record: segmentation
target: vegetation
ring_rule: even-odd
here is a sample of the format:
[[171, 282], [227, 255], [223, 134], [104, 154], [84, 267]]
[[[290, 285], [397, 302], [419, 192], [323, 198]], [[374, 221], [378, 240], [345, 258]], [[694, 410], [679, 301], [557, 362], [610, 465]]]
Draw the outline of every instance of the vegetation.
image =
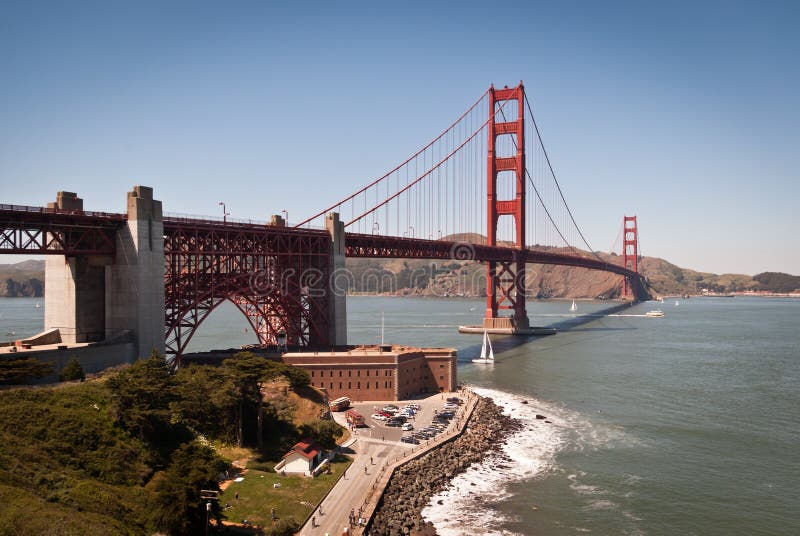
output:
[[72, 358], [65, 366], [62, 370], [59, 376], [60, 381], [66, 381], [85, 380], [85, 374], [77, 358]]
[[760, 289], [770, 292], [781, 293], [786, 293], [800, 290], [800, 276], [795, 276], [783, 273], [773, 272], [764, 272], [753, 277], [760, 285]]
[[0, 361], [0, 384], [18, 384], [23, 383], [32, 379], [43, 377], [52, 373], [54, 369], [52, 362], [44, 362], [32, 357], [22, 358], [12, 354], [2, 356], [4, 357]]
[[[19, 389], [0, 393], [0, 523], [0, 534], [89, 534], [203, 534], [207, 511], [200, 490], [218, 490], [220, 476], [230, 465], [211, 446], [239, 439], [252, 445], [264, 439], [262, 466], [274, 465], [274, 455], [307, 434], [331, 446], [338, 427], [316, 421], [324, 405], [314, 403], [316, 418], [295, 423], [288, 397], [263, 397], [260, 385], [277, 384], [311, 392], [307, 375], [284, 365], [241, 352], [218, 367], [194, 365], [173, 373], [158, 354], [140, 361], [106, 379], [53, 388]], [[314, 502], [319, 485], [323, 495], [332, 481], [310, 479], [308, 490], [299, 483], [298, 492], [310, 494], [293, 499]], [[292, 530], [304, 517], [286, 518], [273, 528], [276, 532]], [[224, 519], [228, 514], [213, 500], [210, 519]], [[290, 489], [294, 484], [287, 478], [283, 480]], [[259, 427], [259, 408], [263, 416]]]

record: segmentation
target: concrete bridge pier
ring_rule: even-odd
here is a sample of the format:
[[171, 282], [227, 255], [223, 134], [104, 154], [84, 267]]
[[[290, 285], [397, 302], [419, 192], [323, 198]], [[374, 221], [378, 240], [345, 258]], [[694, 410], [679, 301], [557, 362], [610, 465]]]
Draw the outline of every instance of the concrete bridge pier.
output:
[[331, 237], [332, 245], [331, 249], [330, 276], [327, 291], [329, 295], [329, 341], [332, 346], [347, 345], [346, 295], [347, 289], [346, 283], [348, 279], [345, 275], [345, 237], [344, 222], [340, 221], [338, 213], [328, 213], [326, 220], [326, 229]]
[[[62, 342], [69, 343], [95, 342], [104, 340], [106, 331], [105, 320], [105, 294], [104, 289], [105, 267], [112, 262], [111, 256], [92, 256], [70, 257], [48, 255], [45, 260], [45, 330], [59, 329]], [[73, 211], [83, 211], [83, 201], [75, 192], [58, 192], [56, 201], [48, 204], [48, 208]]]
[[[162, 209], [160, 201], [154, 200], [152, 187], [136, 186], [127, 194], [127, 220], [116, 233], [116, 256], [47, 256], [45, 268], [45, 330], [58, 328], [64, 343], [96, 342], [129, 333], [135, 342], [137, 357], [146, 357], [154, 348], [163, 355], [165, 310], [164, 305], [164, 255]], [[48, 208], [77, 211], [83, 211], [83, 200], [71, 192], [58, 192], [56, 202], [48, 204]]]
[[127, 222], [117, 233], [115, 262], [107, 267], [105, 285], [107, 327], [112, 331], [133, 330], [138, 357], [147, 357], [154, 349], [163, 356], [165, 350], [165, 304], [164, 283], [165, 265], [162, 202], [153, 199], [153, 188], [136, 185], [127, 195]]

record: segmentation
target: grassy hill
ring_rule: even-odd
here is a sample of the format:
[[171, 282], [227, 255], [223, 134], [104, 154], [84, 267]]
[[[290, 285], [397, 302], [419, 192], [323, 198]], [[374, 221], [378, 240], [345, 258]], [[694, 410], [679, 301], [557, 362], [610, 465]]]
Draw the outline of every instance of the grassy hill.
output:
[[[231, 463], [220, 454], [248, 452], [256, 468], [269, 471], [288, 446], [302, 436], [330, 442], [339, 427], [321, 419], [326, 409], [321, 394], [308, 386], [306, 372], [241, 353], [219, 367], [192, 365], [172, 375], [159, 357], [141, 361], [124, 370], [111, 372], [101, 380], [36, 389], [18, 388], [0, 392], [0, 534], [29, 535], [53, 534], [66, 535], [154, 534], [195, 534], [205, 521], [205, 507], [199, 496], [200, 489], [218, 489], [218, 476]], [[244, 446], [255, 447], [257, 405], [264, 405], [263, 449], [221, 448], [241, 430]], [[225, 514], [216, 503], [211, 517]]]
[[5, 534], [48, 534], [58, 527], [60, 534], [129, 534], [144, 533], [149, 524], [147, 513], [152, 501], [151, 494], [143, 485], [152, 472], [150, 456], [144, 444], [116, 426], [109, 410], [111, 405], [110, 394], [103, 383], [93, 382], [56, 389], [17, 390], [0, 393], [0, 502], [0, 526]]

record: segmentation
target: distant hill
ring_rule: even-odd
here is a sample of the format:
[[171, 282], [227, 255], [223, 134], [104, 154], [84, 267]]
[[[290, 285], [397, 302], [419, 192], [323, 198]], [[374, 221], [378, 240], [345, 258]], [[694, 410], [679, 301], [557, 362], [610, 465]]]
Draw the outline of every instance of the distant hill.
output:
[[[345, 263], [351, 274], [350, 285], [353, 291], [359, 293], [385, 293], [401, 295], [454, 296], [484, 296], [486, 292], [486, 279], [483, 265], [479, 262], [452, 260], [438, 261], [411, 259], [379, 259], [349, 258]], [[766, 272], [753, 276], [741, 274], [716, 274], [681, 268], [663, 259], [652, 257], [642, 257], [639, 264], [640, 271], [647, 277], [653, 293], [657, 295], [670, 295], [742, 292], [749, 291], [779, 293], [800, 292], [800, 276], [774, 272]], [[621, 292], [621, 278], [611, 273], [563, 266], [531, 264], [529, 271], [528, 287], [534, 296], [540, 298], [618, 298]], [[0, 297], [42, 296], [44, 291], [44, 260], [29, 260], [14, 264], [0, 264]], [[449, 240], [485, 244], [485, 237], [476, 234], [447, 236]], [[616, 254], [597, 253], [602, 258], [610, 263], [620, 264], [622, 259]], [[551, 248], [551, 251], [574, 252], [565, 248]]]
[[[459, 296], [486, 296], [486, 279], [483, 265], [477, 262], [452, 260], [442, 261], [395, 259], [360, 259], [347, 259], [346, 264], [353, 277], [351, 283], [356, 292], [373, 293], [379, 292], [402, 295]], [[800, 292], [800, 276], [769, 272], [753, 276], [742, 274], [714, 274], [681, 268], [663, 259], [652, 257], [642, 257], [639, 262], [639, 270], [647, 278], [653, 295], [671, 295], [742, 292], [749, 291], [783, 293], [795, 291]], [[535, 298], [588, 298], [611, 299], [620, 297], [622, 287], [621, 277], [612, 273], [565, 266], [530, 264], [527, 287]], [[485, 243], [485, 237], [473, 234], [466, 236], [449, 236], [448, 240]], [[597, 252], [598, 256], [609, 263], [621, 264], [620, 255]], [[547, 248], [553, 252], [576, 253], [575, 250], [564, 248]], [[578, 250], [577, 254], [592, 255], [588, 252]]]
[[44, 286], [44, 260], [27, 260], [14, 264], [0, 264], [0, 297], [39, 297], [43, 296]]

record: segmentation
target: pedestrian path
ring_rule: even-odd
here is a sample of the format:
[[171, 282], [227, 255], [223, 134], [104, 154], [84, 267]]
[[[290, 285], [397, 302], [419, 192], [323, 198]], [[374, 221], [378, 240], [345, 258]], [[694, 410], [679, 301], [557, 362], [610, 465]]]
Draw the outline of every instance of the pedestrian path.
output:
[[395, 468], [460, 434], [477, 401], [477, 396], [467, 391], [458, 394], [467, 399], [447, 430], [438, 437], [418, 445], [409, 444], [372, 437], [362, 434], [354, 435], [354, 440], [349, 447], [355, 451], [354, 461], [298, 533], [302, 536], [336, 536], [361, 534], [360, 518], [366, 523], [373, 514], [378, 501]]

